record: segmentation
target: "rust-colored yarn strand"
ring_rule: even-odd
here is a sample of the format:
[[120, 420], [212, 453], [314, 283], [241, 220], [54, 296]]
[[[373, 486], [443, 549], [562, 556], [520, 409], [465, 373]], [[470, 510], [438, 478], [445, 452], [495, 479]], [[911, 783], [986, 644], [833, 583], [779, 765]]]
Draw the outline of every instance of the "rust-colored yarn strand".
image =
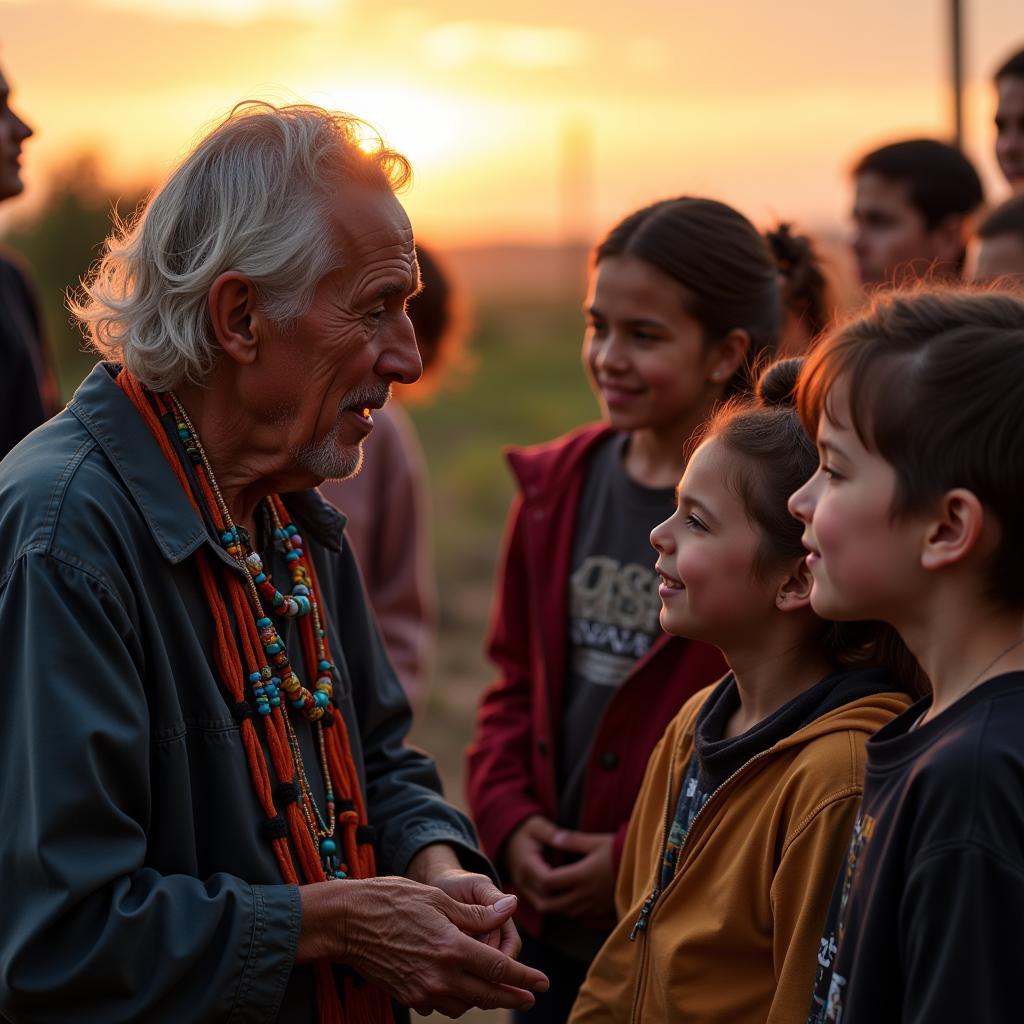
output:
[[[227, 691], [236, 703], [245, 702], [246, 660], [250, 672], [259, 669], [260, 644], [242, 581], [233, 574], [225, 576], [223, 583], [239, 635], [236, 641], [228, 610], [207, 552], [200, 550], [196, 555], [200, 579], [214, 623], [214, 661]], [[332, 715], [333, 726], [324, 730], [328, 769], [339, 796], [351, 798], [356, 809], [337, 816], [351, 878], [367, 878], [376, 874], [372, 845], [357, 843], [357, 827], [366, 821], [366, 811], [343, 717], [332, 704], [325, 713]], [[314, 964], [319, 1024], [391, 1024], [393, 1017], [389, 1000], [373, 986], [346, 979], [344, 1008], [329, 963], [320, 961]], [[300, 884], [291, 855], [295, 850], [306, 882], [325, 881], [323, 867], [297, 801], [288, 802], [283, 812], [292, 846], [285, 838], [273, 839], [273, 849], [285, 883]], [[180, 459], [172, 447], [150, 397], [163, 415], [172, 412], [161, 395], [147, 392], [128, 370], [120, 371], [117, 382], [143, 418], [197, 514], [203, 515]], [[278, 816], [271, 779], [252, 717], [244, 717], [239, 728], [254, 789], [268, 820]], [[283, 720], [284, 710], [279, 708], [265, 721], [267, 747], [276, 777], [283, 782], [297, 783]], [[225, 527], [216, 499], [204, 473], [195, 473], [213, 523], [220, 531]], [[316, 650], [304, 635], [304, 655], [308, 672], [317, 664]], [[310, 570], [315, 594], [320, 592], [310, 558]], [[284, 513], [278, 495], [271, 498]]]

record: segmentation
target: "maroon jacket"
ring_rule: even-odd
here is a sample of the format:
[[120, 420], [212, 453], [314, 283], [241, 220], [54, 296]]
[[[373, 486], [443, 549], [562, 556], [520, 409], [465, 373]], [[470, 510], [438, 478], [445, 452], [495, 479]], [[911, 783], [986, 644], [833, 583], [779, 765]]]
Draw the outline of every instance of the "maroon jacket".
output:
[[[506, 453], [521, 491], [511, 509], [487, 653], [502, 673], [481, 699], [475, 738], [467, 753], [467, 797], [485, 852], [496, 863], [511, 832], [534, 812], [557, 821], [556, 776], [567, 658], [568, 586], [576, 513], [591, 451], [612, 429], [600, 424], [587, 426], [546, 444]], [[629, 819], [649, 757], [669, 722], [687, 699], [727, 671], [722, 655], [715, 647], [663, 634], [636, 664], [610, 700], [595, 737], [584, 782], [580, 826], [584, 832], [615, 832], [614, 858], [618, 865]], [[523, 897], [517, 919], [529, 931], [539, 933], [541, 916]]]

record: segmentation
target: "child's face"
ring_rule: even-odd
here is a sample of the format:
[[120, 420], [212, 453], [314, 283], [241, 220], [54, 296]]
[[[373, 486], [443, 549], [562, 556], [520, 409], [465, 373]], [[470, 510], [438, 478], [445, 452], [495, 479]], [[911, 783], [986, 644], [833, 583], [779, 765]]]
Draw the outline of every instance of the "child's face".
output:
[[893, 622], [905, 608], [921, 575], [922, 521], [916, 517], [891, 515], [896, 485], [894, 468], [879, 455], [865, 448], [852, 425], [842, 380], [829, 396], [829, 407], [838, 422], [834, 423], [822, 413], [818, 429], [819, 467], [810, 480], [790, 497], [789, 511], [805, 525], [803, 542], [810, 552], [806, 561], [812, 577], [811, 606], [820, 617], [836, 620], [879, 620]]
[[725, 385], [725, 369], [719, 366], [718, 347], [705, 344], [700, 324], [685, 311], [685, 292], [677, 282], [643, 260], [631, 257], [606, 257], [591, 274], [585, 306], [586, 324], [582, 355], [584, 366], [609, 421], [617, 430], [670, 429], [678, 422], [689, 423], [694, 410], [701, 409]]
[[759, 529], [748, 519], [742, 502], [727, 482], [733, 457], [718, 438], [712, 438], [699, 447], [691, 458], [678, 487], [678, 503], [675, 513], [651, 532], [651, 543], [659, 553], [656, 568], [662, 580], [659, 592], [662, 602], [660, 621], [667, 632], [728, 647], [745, 628], [762, 621], [773, 604], [778, 581], [759, 579], [755, 572], [756, 558], [761, 539]]

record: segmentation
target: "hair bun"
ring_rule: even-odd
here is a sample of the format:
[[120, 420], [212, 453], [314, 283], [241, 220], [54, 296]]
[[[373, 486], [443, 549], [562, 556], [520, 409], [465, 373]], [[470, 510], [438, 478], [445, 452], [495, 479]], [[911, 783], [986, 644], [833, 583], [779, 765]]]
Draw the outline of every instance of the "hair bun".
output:
[[795, 392], [800, 371], [803, 365], [803, 358], [789, 358], [778, 360], [768, 365], [759, 375], [756, 386], [756, 397], [761, 404], [768, 407], [777, 407], [782, 406], [795, 407]]

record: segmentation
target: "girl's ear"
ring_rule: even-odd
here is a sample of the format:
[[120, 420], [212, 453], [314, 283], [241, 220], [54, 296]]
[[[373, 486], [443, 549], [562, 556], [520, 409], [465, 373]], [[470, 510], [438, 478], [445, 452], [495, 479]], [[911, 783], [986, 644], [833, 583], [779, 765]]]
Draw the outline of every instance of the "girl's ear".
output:
[[922, 542], [921, 565], [926, 570], [937, 570], [962, 561], [977, 549], [985, 529], [985, 516], [982, 504], [976, 495], [967, 489], [955, 488], [942, 496], [931, 516], [927, 518]]
[[806, 558], [802, 557], [792, 569], [777, 591], [776, 598], [776, 605], [779, 610], [785, 612], [796, 611], [810, 606], [810, 596], [813, 583], [813, 579], [806, 564]]
[[712, 382], [723, 383], [731, 379], [743, 364], [750, 346], [750, 336], [744, 328], [735, 328], [716, 343], [708, 347], [708, 355], [707, 376]]

